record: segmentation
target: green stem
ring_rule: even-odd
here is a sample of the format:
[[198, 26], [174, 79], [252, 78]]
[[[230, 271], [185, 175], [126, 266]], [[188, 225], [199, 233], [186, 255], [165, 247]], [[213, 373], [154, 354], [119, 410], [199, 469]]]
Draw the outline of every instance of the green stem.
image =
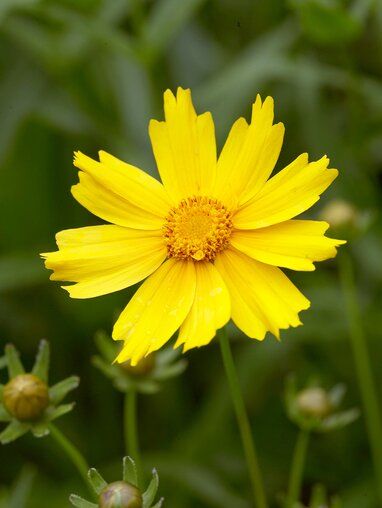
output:
[[91, 487], [88, 476], [89, 467], [85, 459], [78, 449], [67, 438], [54, 424], [50, 423], [49, 426], [51, 436], [55, 439], [56, 443], [60, 446], [79, 473], [92, 494], [94, 497], [94, 493]]
[[309, 431], [301, 429], [298, 436], [293, 455], [289, 480], [287, 500], [287, 508], [293, 508], [295, 504], [299, 501], [306, 457], [310, 434]]
[[238, 375], [234, 363], [229, 340], [225, 329], [224, 328], [219, 331], [220, 345], [223, 362], [227, 377], [232, 400], [236, 414], [237, 421], [241, 436], [242, 443], [246, 458], [249, 476], [252, 486], [256, 508], [267, 508], [267, 502], [263, 484], [263, 480], [258, 462], [257, 455], [245, 406], [241, 390]]
[[349, 334], [351, 342], [359, 387], [361, 394], [369, 442], [374, 465], [375, 475], [378, 491], [379, 500], [382, 506], [382, 423], [376, 388], [374, 383], [370, 359], [367, 345], [367, 341], [364, 330], [362, 317], [358, 301], [355, 279], [354, 269], [351, 257], [347, 252], [342, 252], [338, 259], [339, 265], [339, 271], [345, 302], [349, 328]]
[[124, 412], [124, 427], [126, 451], [133, 459], [135, 462], [137, 471], [138, 483], [141, 481], [141, 458], [140, 454], [138, 433], [137, 426], [137, 393], [134, 389], [130, 389], [125, 395]]

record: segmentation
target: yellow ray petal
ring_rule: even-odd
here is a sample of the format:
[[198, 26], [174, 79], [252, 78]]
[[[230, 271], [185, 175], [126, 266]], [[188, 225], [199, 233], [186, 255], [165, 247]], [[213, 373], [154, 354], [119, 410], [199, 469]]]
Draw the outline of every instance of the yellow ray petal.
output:
[[235, 230], [231, 236], [230, 242], [232, 246], [251, 257], [264, 263], [296, 270], [310, 271], [315, 269], [313, 262], [336, 257], [336, 247], [347, 242], [330, 238], [323, 236], [330, 224], [324, 222], [305, 220], [290, 220], [275, 225], [253, 230]]
[[147, 277], [161, 265], [166, 257], [166, 250], [161, 231], [144, 231], [129, 229], [112, 225], [103, 225], [62, 231], [56, 235], [59, 251], [42, 254], [46, 268], [53, 270], [51, 280], [77, 282], [73, 285], [64, 287], [73, 298], [89, 298], [117, 291], [132, 285]]
[[255, 229], [286, 221], [310, 208], [319, 198], [322, 193], [332, 182], [338, 174], [337, 169], [328, 169], [329, 159], [325, 156], [317, 161], [308, 163], [308, 158], [306, 154], [302, 154], [289, 165], [269, 180], [253, 199], [240, 208], [233, 217], [234, 226], [238, 229]]
[[207, 113], [197, 116], [192, 103], [190, 90], [184, 90], [178, 87], [176, 99], [170, 90], [166, 91], [164, 95], [165, 121], [161, 122], [154, 120], [150, 121], [149, 132], [154, 153], [161, 178], [166, 189], [176, 202], [194, 195], [209, 194], [215, 181], [216, 165], [216, 147], [214, 125], [211, 114]]
[[85, 173], [80, 173], [79, 178], [80, 182], [72, 187], [71, 191], [76, 200], [89, 211], [95, 215], [111, 223], [126, 227], [147, 230], [157, 230], [163, 226], [163, 219], [144, 210], [127, 201], [102, 185]]
[[[96, 183], [101, 192], [111, 193], [117, 197], [119, 202], [126, 203], [125, 210], [125, 214], [128, 218], [130, 207], [134, 216], [140, 213], [142, 218], [147, 217], [150, 223], [156, 220], [157, 222], [166, 215], [171, 206], [171, 202], [161, 183], [139, 169], [129, 164], [125, 163], [105, 152], [99, 151], [100, 162], [94, 160], [80, 152], [75, 152], [74, 164]], [[80, 187], [84, 179], [80, 179]], [[85, 178], [85, 182], [90, 181]], [[92, 204], [90, 196], [90, 205]]]
[[216, 334], [216, 330], [225, 325], [230, 318], [230, 299], [228, 291], [219, 273], [213, 264], [209, 262], [199, 262], [195, 264], [196, 278], [196, 288], [194, 301], [187, 317], [181, 327], [176, 347], [185, 343], [184, 352], [194, 347], [199, 347], [208, 344]]
[[254, 260], [242, 253], [228, 249], [217, 257], [215, 264], [228, 288], [231, 298], [232, 318], [235, 323], [244, 333], [250, 337], [262, 340], [267, 331], [271, 331], [275, 336], [279, 338], [279, 330], [287, 328], [291, 326], [295, 327], [301, 324], [298, 315], [300, 311], [308, 308], [310, 303], [283, 273], [280, 269]]
[[143, 356], [162, 347], [171, 337], [180, 326], [188, 314], [194, 298], [196, 281], [195, 276], [194, 261], [180, 261], [173, 258], [168, 260], [153, 274], [143, 283], [119, 317], [113, 329], [113, 339], [118, 340], [124, 340], [125, 344], [116, 361], [121, 362], [130, 360], [134, 366]]
[[257, 193], [263, 186], [269, 177], [278, 159], [284, 137], [284, 126], [280, 123], [273, 126], [274, 110], [273, 98], [269, 97], [263, 103], [258, 95], [256, 101], [253, 105], [251, 123], [249, 127], [245, 120], [241, 118], [234, 123], [218, 160], [215, 193], [217, 197], [227, 204], [232, 204], [232, 194], [236, 195], [236, 202], [244, 203]]

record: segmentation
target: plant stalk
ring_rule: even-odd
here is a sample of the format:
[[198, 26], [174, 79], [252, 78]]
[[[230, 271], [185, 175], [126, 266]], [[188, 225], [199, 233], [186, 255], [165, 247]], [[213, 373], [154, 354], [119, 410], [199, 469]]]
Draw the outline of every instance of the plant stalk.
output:
[[124, 428], [126, 451], [133, 459], [135, 462], [137, 471], [138, 485], [140, 484], [142, 471], [141, 466], [141, 460], [137, 424], [137, 393], [134, 389], [130, 389], [125, 395], [124, 412]]
[[255, 445], [253, 439], [250, 425], [243, 397], [237, 372], [234, 363], [230, 344], [225, 327], [219, 331], [220, 346], [223, 362], [229, 386], [231, 396], [235, 411], [244, 451], [247, 463], [248, 471], [252, 487], [255, 504], [256, 508], [267, 508], [267, 502], [261, 473], [258, 461]]
[[299, 500], [300, 496], [304, 469], [309, 441], [310, 433], [308, 430], [301, 429], [298, 435], [293, 455], [289, 480], [287, 499], [287, 508], [293, 508]]

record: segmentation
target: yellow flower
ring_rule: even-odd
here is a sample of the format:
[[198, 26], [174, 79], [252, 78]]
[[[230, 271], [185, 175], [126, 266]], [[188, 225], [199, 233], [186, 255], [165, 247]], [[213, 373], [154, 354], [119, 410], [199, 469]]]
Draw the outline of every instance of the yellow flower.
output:
[[310, 306], [309, 302], [278, 267], [307, 271], [314, 270], [313, 262], [335, 257], [337, 245], [345, 242], [323, 236], [329, 225], [325, 222], [291, 219], [311, 207], [339, 173], [336, 169], [328, 169], [329, 160], [326, 156], [309, 164], [307, 154], [301, 155], [273, 177], [269, 178], [279, 156], [284, 134], [283, 123], [273, 124], [273, 100], [269, 96], [263, 103], [259, 95], [253, 105], [251, 123], [240, 117], [233, 125], [221, 153], [217, 159], [213, 118], [209, 112], [197, 116], [192, 103], [190, 91], [179, 88], [176, 97], [168, 89], [164, 95], [165, 121], [150, 121], [149, 133], [162, 183], [135, 167], [100, 150], [98, 162], [79, 152], [75, 154], [74, 164], [79, 170], [79, 183], [73, 186], [72, 192], [77, 201], [94, 214], [112, 224], [66, 230], [56, 234], [59, 251], [42, 254], [47, 268], [54, 270], [51, 279], [77, 283], [64, 287], [73, 298], [89, 298], [117, 291], [146, 279], [121, 314], [114, 327], [113, 339], [125, 341], [117, 362], [131, 361], [133, 366], [144, 356], [162, 347], [179, 328], [177, 346], [184, 344], [184, 350], [208, 344], [217, 331], [231, 319], [249, 337], [262, 340], [268, 330], [279, 338], [279, 330], [300, 325], [298, 313]]

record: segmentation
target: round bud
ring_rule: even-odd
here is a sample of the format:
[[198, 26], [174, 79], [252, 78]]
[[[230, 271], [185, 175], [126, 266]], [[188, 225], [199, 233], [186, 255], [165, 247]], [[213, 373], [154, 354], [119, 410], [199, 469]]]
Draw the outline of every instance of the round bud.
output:
[[153, 353], [145, 357], [144, 357], [134, 366], [131, 365], [130, 361], [127, 361], [121, 364], [121, 367], [126, 371], [133, 376], [137, 376], [138, 377], [147, 375], [151, 373], [154, 369], [156, 365], [156, 355]]
[[10, 380], [5, 386], [3, 392], [3, 402], [5, 407], [10, 414], [20, 421], [32, 421], [40, 418], [49, 404], [49, 394], [47, 385], [39, 378], [32, 374], [21, 374]]
[[352, 226], [354, 226], [357, 220], [357, 210], [352, 204], [347, 202], [348, 201], [338, 199], [330, 202], [322, 209], [320, 216], [323, 220], [327, 221], [333, 228], [337, 229]]
[[143, 508], [143, 501], [141, 493], [138, 488], [126, 482], [120, 481], [109, 484], [104, 488], [99, 497], [99, 508]]
[[297, 397], [297, 404], [300, 411], [306, 416], [321, 418], [325, 416], [330, 412], [331, 408], [331, 404], [326, 392], [322, 388], [316, 387], [311, 387], [313, 388], [308, 388], [300, 392]]

